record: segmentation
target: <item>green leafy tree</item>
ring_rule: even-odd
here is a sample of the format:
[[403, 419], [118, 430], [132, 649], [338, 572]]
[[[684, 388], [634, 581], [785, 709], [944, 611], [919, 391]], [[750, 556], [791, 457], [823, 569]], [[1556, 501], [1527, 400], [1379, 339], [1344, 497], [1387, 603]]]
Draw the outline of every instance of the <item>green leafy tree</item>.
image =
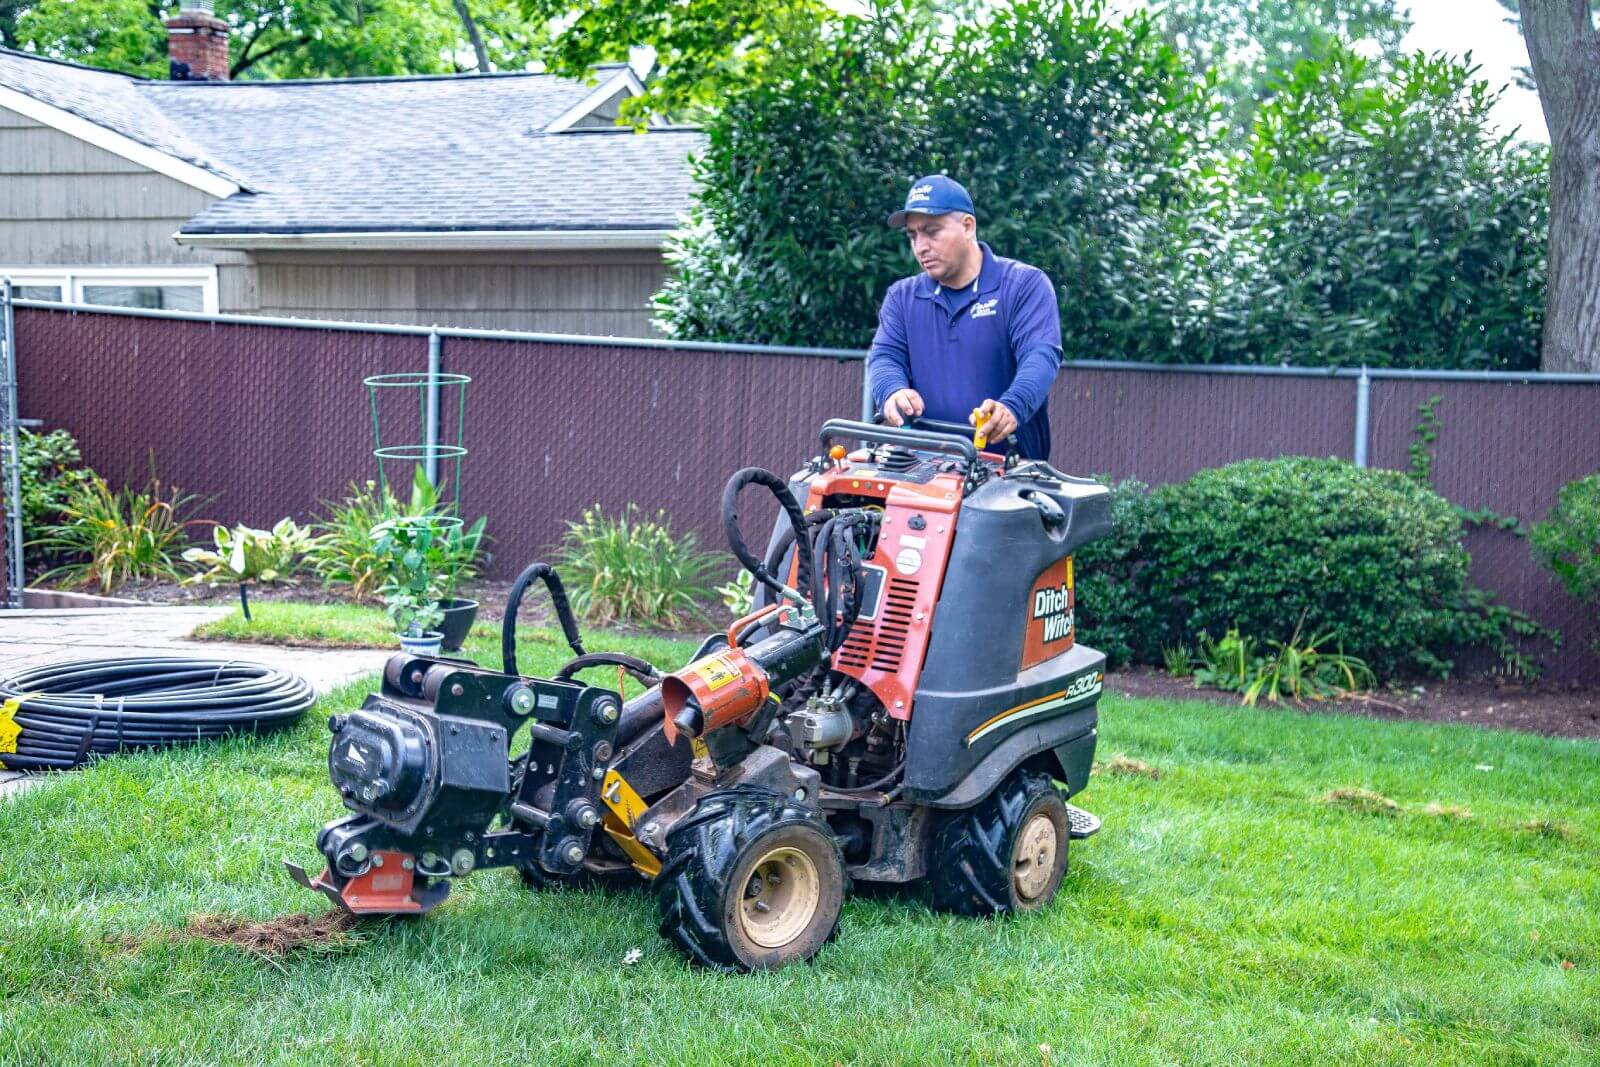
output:
[[[468, 69], [525, 69], [545, 40], [543, 30], [523, 19], [516, 0], [216, 0], [216, 15], [230, 24], [230, 76], [241, 80], [447, 73]], [[9, 46], [83, 64], [154, 78], [167, 77], [166, 32], [161, 20], [177, 11], [177, 5], [143, 0], [98, 0], [93, 4], [64, 0], [0, 1], [1, 6], [10, 2], [15, 24], [6, 42]], [[6, 32], [6, 7], [0, 6], [0, 32]]]
[[101, 68], [149, 77], [167, 76], [166, 32], [157, 13], [146, 0], [106, 0], [92, 5], [60, 0], [44, 0], [17, 7], [13, 47]]
[[1543, 249], [1547, 224], [1547, 154], [1490, 131], [1489, 114], [1497, 95], [1469, 67], [1445, 57], [1407, 56], [1386, 69], [1340, 46], [1320, 61], [1300, 63], [1259, 113], [1235, 187], [1258, 253], [1247, 258], [1232, 291], [1268, 301], [1243, 309], [1254, 327], [1240, 340], [1257, 360], [1322, 365], [1370, 363], [1479, 369], [1527, 369], [1536, 367], [1546, 271]]
[[931, 12], [905, 4], [830, 23], [786, 42], [760, 77], [735, 91], [708, 126], [708, 145], [698, 164], [699, 192], [691, 223], [669, 252], [679, 269], [657, 302], [664, 325], [676, 336], [858, 346], [869, 341], [882, 292], [891, 280], [916, 270], [901, 233], [885, 228], [884, 218], [916, 175], [943, 169], [962, 177], [981, 207], [981, 234], [1003, 253], [1024, 256], [1047, 270], [1061, 289], [1067, 331], [1096, 351], [1120, 335], [1132, 307], [1124, 291], [1126, 260], [1149, 216], [1181, 196], [1213, 124], [1211, 106], [1144, 14], [1114, 23], [1099, 3], [1024, 0], [944, 35]]
[[650, 112], [671, 112], [694, 118], [767, 63], [775, 47], [794, 35], [809, 34], [832, 13], [823, 0], [679, 0], [670, 4], [655, 0], [596, 0], [576, 7], [568, 0], [520, 0], [522, 13], [533, 24], [552, 27], [553, 37], [539, 57], [555, 72], [583, 78], [599, 63], [626, 61], [634, 47], [648, 47], [655, 57], [647, 78], [647, 96], [626, 102], [623, 113], [639, 121]]
[[1356, 42], [1384, 57], [1398, 58], [1401, 40], [1411, 24], [1405, 6], [1400, 0], [1164, 0], [1162, 26], [1170, 42], [1188, 58], [1193, 70], [1218, 72], [1218, 91], [1224, 97], [1235, 130], [1242, 136], [1248, 131], [1257, 104], [1270, 96], [1278, 80], [1303, 60], [1317, 58], [1335, 44]]

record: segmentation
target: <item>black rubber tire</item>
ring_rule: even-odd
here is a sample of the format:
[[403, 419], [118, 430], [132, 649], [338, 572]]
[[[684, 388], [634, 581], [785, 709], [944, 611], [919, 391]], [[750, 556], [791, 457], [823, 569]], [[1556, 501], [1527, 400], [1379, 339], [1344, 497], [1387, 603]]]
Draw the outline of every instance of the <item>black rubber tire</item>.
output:
[[[810, 958], [835, 935], [849, 880], [837, 838], [817, 810], [762, 787], [741, 786], [708, 794], [667, 834], [667, 858], [653, 885], [662, 917], [661, 932], [695, 964], [727, 972], [765, 971]], [[801, 930], [781, 946], [763, 947], [748, 937], [737, 916], [753, 874], [763, 859], [778, 849], [801, 851], [814, 867], [817, 880], [816, 908]]]
[[[1047, 775], [1018, 768], [986, 798], [972, 808], [949, 815], [941, 823], [932, 842], [930, 881], [935, 908], [969, 916], [991, 916], [1038, 909], [1053, 899], [1066, 872], [1069, 835], [1069, 820], [1065, 801]], [[1039, 813], [1049, 818], [1055, 827], [1055, 853], [1044, 889], [1030, 898], [1018, 892], [1017, 853], [1023, 828]]]

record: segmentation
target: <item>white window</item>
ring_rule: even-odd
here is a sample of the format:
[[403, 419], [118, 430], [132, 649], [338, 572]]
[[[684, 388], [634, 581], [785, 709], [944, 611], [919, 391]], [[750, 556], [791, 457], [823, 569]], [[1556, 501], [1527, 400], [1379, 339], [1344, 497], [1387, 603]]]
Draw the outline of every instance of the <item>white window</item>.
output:
[[94, 305], [216, 313], [219, 308], [215, 266], [181, 267], [68, 267], [0, 266], [0, 277], [10, 277], [15, 298], [45, 300]]

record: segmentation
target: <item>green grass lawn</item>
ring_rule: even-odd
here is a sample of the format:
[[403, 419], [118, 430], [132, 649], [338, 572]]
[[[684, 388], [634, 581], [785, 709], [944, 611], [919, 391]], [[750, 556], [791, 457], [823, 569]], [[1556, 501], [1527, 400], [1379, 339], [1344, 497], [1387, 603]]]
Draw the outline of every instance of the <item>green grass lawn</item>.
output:
[[[0, 807], [0, 1063], [199, 1062], [386, 1064], [745, 1063], [1595, 1063], [1600, 1043], [1600, 745], [1483, 730], [1108, 697], [1103, 704], [1101, 758], [1108, 763], [1079, 802], [1106, 820], [1100, 836], [1076, 845], [1059, 900], [1041, 913], [993, 923], [932, 914], [918, 891], [868, 893], [847, 903], [838, 939], [811, 964], [771, 974], [736, 978], [694, 970], [657, 936], [654, 902], [642, 892], [527, 893], [505, 870], [471, 876], [433, 916], [363, 928], [335, 948], [272, 960], [182, 934], [191, 914], [224, 912], [262, 919], [327, 907], [284, 875], [281, 858], [312, 864], [317, 827], [341, 811], [325, 775], [326, 714], [359, 702], [365, 685], [331, 695], [290, 734], [107, 761], [32, 790]], [[524, 669], [550, 671], [566, 651], [547, 635], [522, 644]], [[669, 662], [687, 646], [630, 640], [616, 646]], [[1339, 789], [1367, 789], [1398, 804], [1330, 798]], [[492, 659], [493, 640], [480, 631], [470, 651]]]
[[[395, 628], [383, 611], [376, 608], [351, 604], [313, 604], [288, 601], [269, 601], [252, 605], [252, 619], [247, 622], [237, 607], [227, 616], [201, 624], [192, 634], [202, 640], [237, 641], [315, 647], [396, 648]], [[487, 634], [491, 627], [486, 622], [474, 625], [474, 634]]]

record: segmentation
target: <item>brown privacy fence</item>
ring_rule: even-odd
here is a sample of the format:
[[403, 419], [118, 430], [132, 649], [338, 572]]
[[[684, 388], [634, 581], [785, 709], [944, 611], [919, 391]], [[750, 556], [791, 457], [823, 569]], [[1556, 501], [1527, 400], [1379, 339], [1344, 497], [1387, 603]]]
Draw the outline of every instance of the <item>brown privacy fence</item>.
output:
[[[720, 548], [718, 495], [735, 468], [756, 463], [787, 474], [815, 451], [815, 432], [825, 418], [861, 414], [861, 353], [438, 330], [431, 368], [468, 375], [461, 502], [466, 516], [487, 515], [497, 577], [546, 555], [583, 507], [667, 509], [674, 525]], [[238, 317], [72, 310], [23, 302], [14, 311], [22, 415], [76, 435], [87, 463], [113, 480], [143, 481], [151, 453], [164, 480], [212, 498], [206, 514], [221, 521], [266, 525], [287, 514], [302, 518], [353, 481], [374, 478], [372, 423], [362, 379], [378, 373], [430, 370], [430, 331], [359, 324], [287, 325]], [[1600, 379], [1375, 373], [1369, 381], [1330, 372], [1073, 364], [1062, 371], [1051, 397], [1055, 465], [1069, 472], [1166, 483], [1238, 458], [1287, 454], [1356, 457], [1358, 423], [1365, 422], [1365, 460], [1376, 466], [1406, 468], [1422, 402], [1438, 395], [1433, 483], [1454, 503], [1533, 521], [1544, 517], [1564, 483], [1600, 468]], [[1531, 557], [1524, 538], [1482, 527], [1468, 534], [1475, 581], [1565, 635], [1564, 648], [1545, 659], [1552, 679], [1600, 683], [1593, 611], [1569, 597]], [[439, 441], [456, 440], [452, 400], [441, 405]], [[750, 530], [767, 519], [751, 510]]]

